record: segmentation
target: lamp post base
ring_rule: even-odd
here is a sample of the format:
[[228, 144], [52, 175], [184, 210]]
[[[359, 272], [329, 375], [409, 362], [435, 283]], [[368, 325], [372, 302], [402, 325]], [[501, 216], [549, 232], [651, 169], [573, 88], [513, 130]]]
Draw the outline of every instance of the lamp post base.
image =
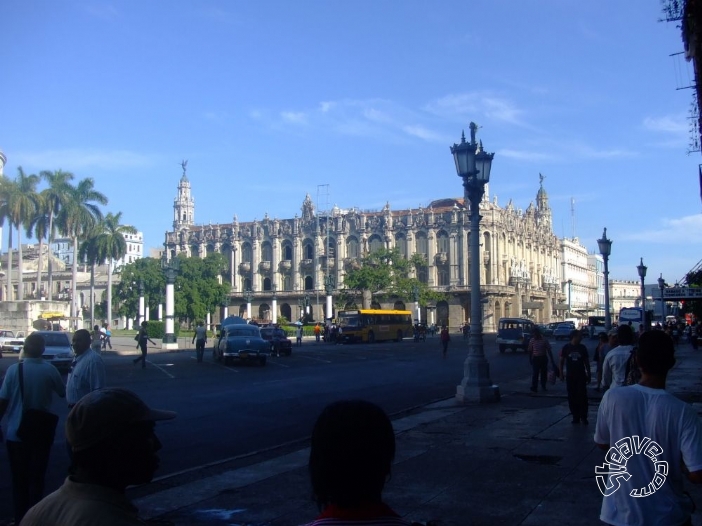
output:
[[173, 333], [166, 333], [163, 338], [161, 346], [162, 349], [174, 350], [179, 348], [178, 344], [177, 339]]
[[499, 386], [495, 385], [481, 386], [473, 384], [469, 384], [465, 378], [462, 383], [457, 386], [456, 398], [457, 402], [462, 404], [474, 402], [487, 403], [500, 402], [500, 397]]

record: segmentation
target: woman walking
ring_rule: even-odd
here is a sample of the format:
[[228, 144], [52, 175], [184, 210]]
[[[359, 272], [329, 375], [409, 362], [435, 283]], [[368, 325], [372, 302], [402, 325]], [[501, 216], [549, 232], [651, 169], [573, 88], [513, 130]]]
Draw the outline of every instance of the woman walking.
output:
[[139, 330], [138, 336], [138, 341], [137, 348], [140, 348], [142, 355], [132, 361], [136, 365], [141, 359], [142, 363], [142, 368], [146, 368], [147, 345], [147, 341], [151, 342], [154, 346], [156, 343], [148, 337], [147, 330], [148, 321], [143, 321]]
[[530, 390], [535, 393], [537, 392], [537, 387], [540, 375], [542, 390], [546, 392], [547, 371], [549, 360], [553, 361], [550, 343], [543, 336], [538, 328], [535, 328], [532, 333], [532, 337], [528, 345], [527, 351], [529, 356], [529, 360], [532, 367], [532, 382]]
[[444, 360], [447, 356], [448, 345], [450, 341], [450, 335], [447, 327], [443, 325], [440, 334], [440, 340], [442, 347], [442, 353]]

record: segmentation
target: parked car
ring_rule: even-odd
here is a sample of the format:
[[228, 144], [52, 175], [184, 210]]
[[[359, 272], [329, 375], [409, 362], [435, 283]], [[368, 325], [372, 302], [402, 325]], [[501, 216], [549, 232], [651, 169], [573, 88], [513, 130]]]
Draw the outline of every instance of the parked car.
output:
[[531, 320], [519, 318], [501, 318], [498, 322], [498, 331], [496, 340], [500, 352], [503, 353], [509, 348], [515, 351], [519, 349], [526, 351], [535, 324]]
[[568, 322], [559, 323], [554, 331], [553, 335], [556, 340], [560, 340], [562, 338], [567, 340], [570, 339], [571, 332], [575, 329], [575, 324]]
[[217, 360], [226, 364], [233, 360], [240, 362], [252, 363], [264, 366], [266, 363], [271, 344], [262, 338], [259, 326], [244, 324], [233, 324], [222, 327], [217, 346], [214, 349], [214, 358]]
[[549, 337], [553, 335], [553, 332], [555, 327], [551, 327], [552, 324], [539, 324], [537, 325], [543, 337]]
[[263, 327], [260, 329], [261, 337], [270, 344], [270, 350], [271, 354], [275, 354], [277, 356], [283, 355], [290, 356], [292, 352], [292, 341], [287, 336], [284, 330], [278, 327], [269, 326], [271, 327]]
[[0, 357], [2, 356], [2, 352], [15, 352], [19, 353], [24, 345], [24, 337], [18, 334], [16, 335], [14, 331], [8, 330], [0, 330]]
[[[74, 356], [68, 334], [64, 332], [52, 331], [36, 331], [31, 334], [40, 334], [45, 339], [45, 351], [42, 357], [45, 361], [50, 363], [56, 367], [60, 372], [68, 372], [71, 366]], [[24, 358], [24, 349], [22, 348], [19, 358], [21, 362]]]

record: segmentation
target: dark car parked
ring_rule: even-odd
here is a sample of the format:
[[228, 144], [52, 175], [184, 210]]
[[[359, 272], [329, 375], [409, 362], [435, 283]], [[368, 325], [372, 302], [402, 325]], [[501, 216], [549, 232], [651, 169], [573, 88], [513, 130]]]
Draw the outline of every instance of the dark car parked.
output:
[[271, 354], [275, 354], [277, 356], [283, 355], [290, 356], [292, 352], [292, 342], [287, 336], [284, 330], [278, 327], [263, 327], [260, 329], [261, 337], [270, 344], [270, 350]]
[[213, 350], [214, 358], [227, 364], [233, 360], [240, 362], [254, 363], [263, 366], [266, 364], [270, 343], [263, 339], [261, 336], [259, 327], [247, 324], [235, 324], [222, 327], [220, 337], [217, 345]]
[[573, 330], [575, 330], [575, 324], [568, 322], [559, 323], [554, 331], [553, 335], [556, 340], [564, 339], [566, 340], [570, 339], [570, 336]]

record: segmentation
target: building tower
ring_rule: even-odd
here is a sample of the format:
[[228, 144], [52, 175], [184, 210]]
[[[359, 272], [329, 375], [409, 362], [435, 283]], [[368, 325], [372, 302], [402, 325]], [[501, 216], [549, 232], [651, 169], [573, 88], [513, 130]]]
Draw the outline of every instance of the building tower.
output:
[[174, 216], [173, 227], [175, 231], [194, 225], [194, 199], [191, 195], [191, 186], [186, 174], [187, 160], [183, 160], [181, 164], [183, 169], [183, 173], [178, 185], [178, 194], [174, 201]]
[[540, 183], [540, 187], [537, 193], [536, 201], [537, 223], [546, 225], [549, 229], [552, 229], [552, 213], [548, 203], [548, 196], [543, 186], [543, 181], [546, 177], [540, 174], [539, 173]]

